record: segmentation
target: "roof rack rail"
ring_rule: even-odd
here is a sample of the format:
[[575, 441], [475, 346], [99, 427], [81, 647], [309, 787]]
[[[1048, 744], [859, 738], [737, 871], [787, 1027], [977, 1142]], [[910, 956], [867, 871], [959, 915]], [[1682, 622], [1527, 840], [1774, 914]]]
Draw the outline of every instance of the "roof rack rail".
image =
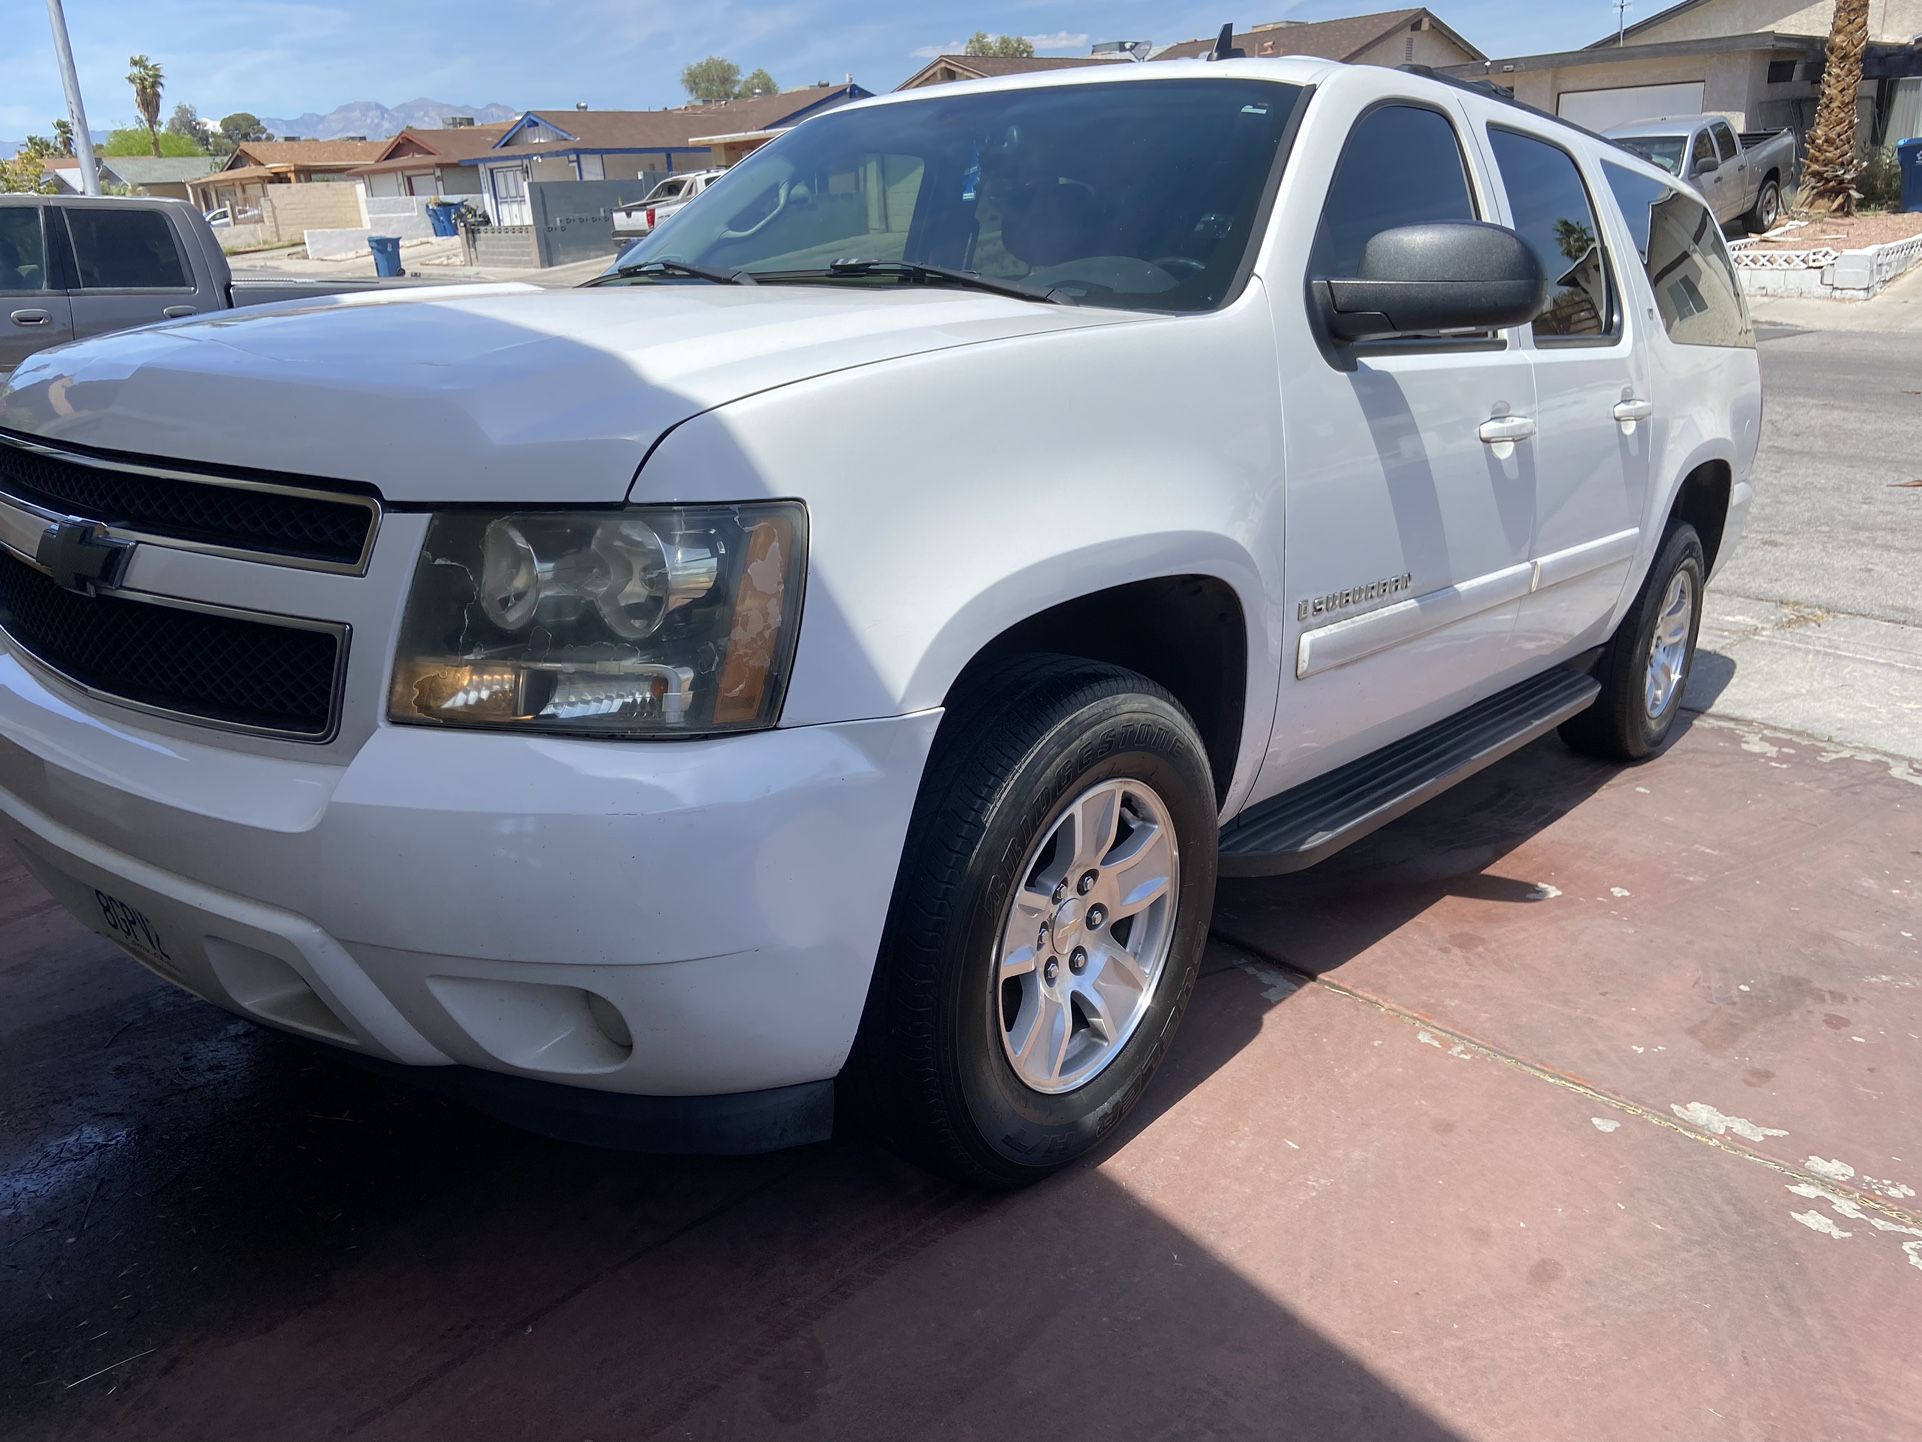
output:
[[1554, 122], [1600, 143], [1624, 150], [1619, 141], [1598, 133], [1582, 125], [1519, 100], [1487, 79], [1473, 80], [1440, 72], [1426, 65], [1408, 63], [1396, 67], [1401, 71], [1412, 74], [1510, 106], [1538, 118]]

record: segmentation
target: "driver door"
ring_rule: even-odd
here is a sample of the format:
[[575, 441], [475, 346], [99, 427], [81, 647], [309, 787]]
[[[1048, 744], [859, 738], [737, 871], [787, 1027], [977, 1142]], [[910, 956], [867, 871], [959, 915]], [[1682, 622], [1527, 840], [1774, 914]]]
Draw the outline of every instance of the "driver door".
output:
[[1494, 219], [1495, 210], [1460, 108], [1426, 99], [1366, 99], [1331, 89], [1318, 100], [1359, 107], [1346, 124], [1327, 124], [1346, 139], [1338, 155], [1303, 155], [1291, 203], [1278, 204], [1277, 275], [1268, 283], [1280, 352], [1285, 468], [1283, 677], [1269, 752], [1250, 801], [1261, 800], [1398, 739], [1501, 688], [1512, 665], [1511, 633], [1529, 584], [1536, 478], [1533, 369], [1514, 332], [1331, 345], [1321, 337], [1304, 301], [1309, 277], [1355, 275], [1363, 246], [1378, 231], [1412, 223]]

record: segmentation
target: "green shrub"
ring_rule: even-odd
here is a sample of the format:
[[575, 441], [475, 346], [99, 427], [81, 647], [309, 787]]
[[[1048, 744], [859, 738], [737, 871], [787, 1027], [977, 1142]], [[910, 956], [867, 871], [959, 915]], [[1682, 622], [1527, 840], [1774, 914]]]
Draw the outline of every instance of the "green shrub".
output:
[[1862, 197], [1861, 209], [1886, 211], [1898, 208], [1900, 201], [1900, 173], [1895, 150], [1891, 145], [1868, 153], [1864, 171], [1855, 184]]

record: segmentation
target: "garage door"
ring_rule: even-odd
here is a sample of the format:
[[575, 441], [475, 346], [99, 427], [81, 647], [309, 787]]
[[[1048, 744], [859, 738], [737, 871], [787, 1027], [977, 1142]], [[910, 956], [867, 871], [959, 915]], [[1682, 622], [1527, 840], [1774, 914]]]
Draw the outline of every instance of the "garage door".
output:
[[1602, 131], [1629, 121], [1666, 116], [1701, 114], [1704, 89], [1702, 81], [1667, 84], [1567, 92], [1560, 95], [1557, 104], [1557, 115], [1593, 130]]

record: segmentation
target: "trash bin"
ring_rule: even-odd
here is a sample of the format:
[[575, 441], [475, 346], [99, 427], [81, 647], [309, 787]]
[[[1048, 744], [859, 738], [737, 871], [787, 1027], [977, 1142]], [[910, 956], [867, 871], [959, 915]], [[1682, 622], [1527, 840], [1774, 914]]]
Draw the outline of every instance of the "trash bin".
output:
[[437, 237], [455, 237], [458, 233], [455, 217], [459, 209], [458, 204], [445, 202], [429, 203], [426, 209], [433, 233]]
[[1922, 212], [1922, 137], [1901, 140], [1896, 147], [1900, 174], [1900, 205], [1903, 212]]
[[404, 273], [400, 256], [400, 237], [369, 235], [368, 244], [374, 259], [376, 275], [384, 278], [401, 277]]

